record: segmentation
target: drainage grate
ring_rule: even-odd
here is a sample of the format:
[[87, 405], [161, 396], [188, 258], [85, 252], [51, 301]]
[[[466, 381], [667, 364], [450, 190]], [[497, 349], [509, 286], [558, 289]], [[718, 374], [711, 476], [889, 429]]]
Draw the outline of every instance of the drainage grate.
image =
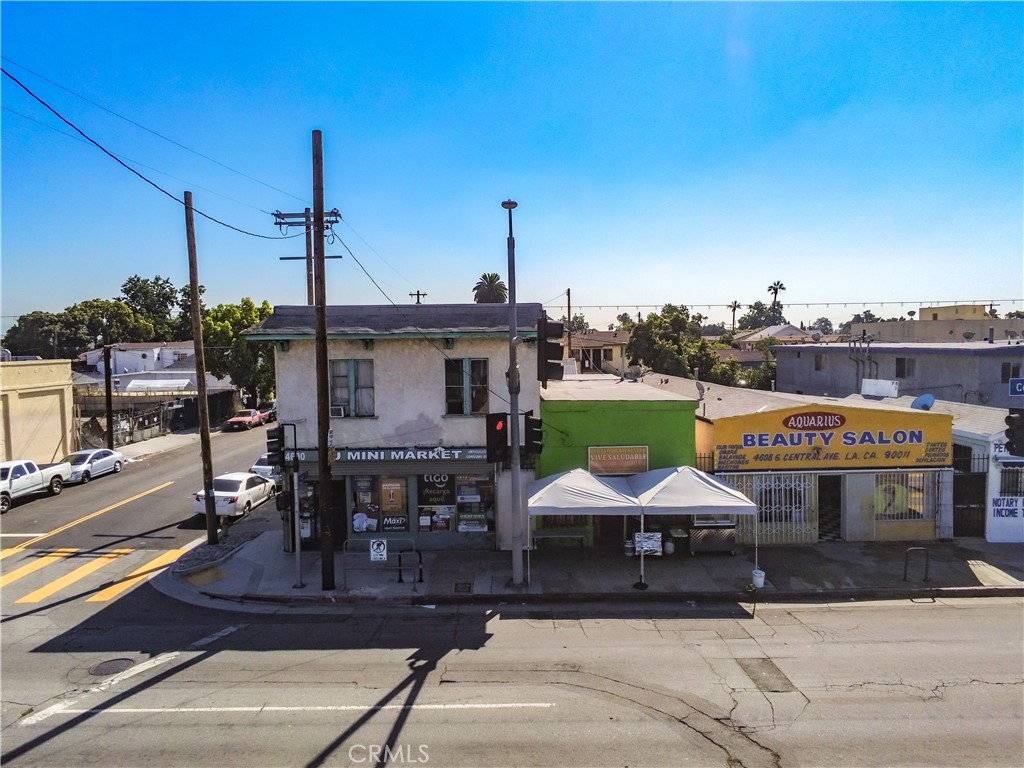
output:
[[469, 582], [456, 582], [454, 588], [454, 593], [472, 593], [472, 584]]
[[88, 670], [89, 674], [95, 676], [106, 676], [120, 673], [132, 667], [135, 661], [127, 658], [117, 658], [98, 663]]

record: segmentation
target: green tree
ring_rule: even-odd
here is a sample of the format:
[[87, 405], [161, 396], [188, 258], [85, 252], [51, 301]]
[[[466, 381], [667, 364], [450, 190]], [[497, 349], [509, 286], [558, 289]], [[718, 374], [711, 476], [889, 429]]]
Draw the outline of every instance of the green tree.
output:
[[250, 298], [244, 298], [237, 304], [221, 304], [207, 311], [202, 320], [205, 364], [210, 373], [219, 377], [229, 376], [234, 384], [245, 394], [252, 398], [254, 406], [275, 390], [275, 375], [273, 351], [270, 342], [252, 342], [241, 336], [242, 332], [256, 325], [272, 314], [272, 309], [267, 300], [257, 306]]
[[779, 292], [786, 290], [786, 288], [781, 281], [776, 281], [768, 287], [767, 291], [773, 295], [772, 308], [779, 307], [778, 296]]
[[577, 313], [573, 315], [571, 322], [564, 316], [562, 316], [559, 321], [574, 334], [581, 334], [590, 329], [589, 324], [582, 313]]
[[508, 299], [508, 289], [497, 273], [483, 273], [473, 289], [475, 303], [507, 303]]
[[732, 319], [731, 330], [734, 332], [736, 328], [736, 312], [741, 309], [742, 309], [742, 305], [737, 301], [732, 301], [726, 308], [730, 310]]
[[154, 339], [161, 341], [174, 339], [179, 327], [178, 319], [171, 314], [178, 307], [179, 293], [169, 279], [158, 275], [152, 279], [144, 278], [134, 274], [121, 285], [121, 300], [137, 315], [149, 321], [153, 327]]
[[34, 311], [18, 317], [16, 323], [4, 334], [2, 342], [3, 347], [10, 350], [13, 355], [37, 355], [41, 357], [59, 359], [66, 357], [64, 353], [65, 347], [62, 343], [58, 315], [43, 311]]
[[[190, 286], [184, 286], [179, 289], [177, 303], [179, 310], [176, 327], [172, 338], [177, 341], [193, 339], [191, 290]], [[202, 314], [206, 314], [206, 308], [202, 299], [205, 290], [204, 286], [198, 285], [200, 305], [199, 309]]]
[[154, 327], [149, 320], [137, 314], [123, 301], [96, 298], [72, 305], [59, 314], [59, 327], [68, 349], [82, 351], [114, 343], [146, 342], [154, 339]]
[[633, 317], [628, 313], [621, 313], [616, 318], [619, 328], [630, 333], [636, 326], [638, 321], [633, 319]]
[[782, 304], [774, 304], [770, 307], [759, 301], [755, 301], [748, 306], [748, 311], [738, 320], [738, 325], [741, 330], [752, 330], [786, 323], [785, 318], [782, 314]]
[[756, 348], [764, 355], [764, 360], [758, 369], [748, 372], [747, 378], [750, 388], [772, 391], [776, 377], [776, 362], [770, 348], [775, 342], [771, 339], [762, 339], [755, 344]]
[[834, 333], [834, 328], [832, 323], [827, 317], [821, 317], [814, 321], [810, 327], [813, 330], [817, 330], [824, 334], [830, 335]]

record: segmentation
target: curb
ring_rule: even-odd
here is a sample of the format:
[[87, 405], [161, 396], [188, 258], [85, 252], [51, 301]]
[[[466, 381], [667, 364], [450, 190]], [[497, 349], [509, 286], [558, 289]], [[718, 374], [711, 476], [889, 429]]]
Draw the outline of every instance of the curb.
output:
[[752, 593], [742, 590], [731, 592], [697, 592], [577, 593], [450, 595], [371, 596], [351, 595], [271, 595], [249, 594], [233, 595], [215, 592], [199, 591], [205, 597], [233, 602], [285, 605], [337, 606], [362, 605], [476, 605], [584, 603], [684, 603], [689, 602], [712, 603], [830, 603], [842, 601], [859, 602], [892, 600], [1000, 597], [1024, 597], [1024, 586], [978, 586], [974, 587], [877, 588], [852, 588], [832, 590], [770, 591]]

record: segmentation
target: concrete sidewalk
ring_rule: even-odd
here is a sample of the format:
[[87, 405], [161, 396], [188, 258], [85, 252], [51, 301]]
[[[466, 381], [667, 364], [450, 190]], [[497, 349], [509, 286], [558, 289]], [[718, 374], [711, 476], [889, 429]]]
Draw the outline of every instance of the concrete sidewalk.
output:
[[684, 552], [644, 559], [643, 590], [639, 559], [610, 549], [569, 547], [523, 553], [526, 585], [512, 586], [512, 557], [510, 552], [446, 551], [422, 553], [422, 572], [416, 552], [402, 555], [402, 569], [393, 551], [387, 563], [371, 563], [368, 551], [334, 554], [334, 589], [323, 590], [324, 576], [320, 551], [284, 552], [282, 525], [276, 510], [266, 505], [230, 528], [217, 545], [199, 544], [151, 582], [163, 593], [194, 604], [235, 610], [280, 611], [340, 610], [370, 603], [402, 605], [676, 601], [730, 602], [835, 601], [959, 597], [1024, 596], [1024, 545], [991, 544], [979, 539], [919, 543], [863, 543], [825, 542], [814, 545], [759, 548], [757, 566], [766, 574], [763, 588], [753, 589], [754, 549], [741, 547], [735, 556], [724, 554], [690, 555]]
[[[273, 504], [265, 504], [221, 534], [218, 545], [208, 545], [204, 533], [184, 556], [150, 582], [154, 587], [174, 598], [209, 607], [247, 611], [336, 611], [367, 604], [422, 605], [582, 602], [699, 601], [835, 601], [990, 596], [1024, 597], [1024, 544], [993, 544], [978, 538], [922, 542], [827, 542], [798, 546], [760, 546], [755, 566], [766, 574], [763, 588], [753, 589], [754, 548], [738, 547], [736, 555], [677, 553], [643, 559], [643, 589], [639, 589], [641, 562], [618, 548], [546, 547], [524, 553], [525, 585], [512, 586], [512, 554], [504, 551], [443, 551], [401, 555], [392, 552], [387, 563], [371, 563], [368, 551], [334, 554], [334, 589], [324, 590], [324, 570], [319, 549], [284, 553], [282, 522]], [[120, 449], [131, 459], [199, 443], [199, 433], [178, 433]]]

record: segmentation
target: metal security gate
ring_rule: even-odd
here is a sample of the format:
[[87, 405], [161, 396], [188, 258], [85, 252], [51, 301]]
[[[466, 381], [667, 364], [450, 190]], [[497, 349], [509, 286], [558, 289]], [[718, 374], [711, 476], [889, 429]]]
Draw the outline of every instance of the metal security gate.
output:
[[956, 472], [953, 477], [953, 537], [984, 537], [985, 531], [987, 472]]
[[[721, 475], [722, 479], [732, 484], [758, 506], [757, 535], [760, 545], [818, 543], [818, 498], [817, 475], [813, 473], [787, 472], [785, 473], [737, 474]], [[745, 545], [754, 544], [755, 522], [753, 516], [742, 516], [737, 519], [737, 542]]]

